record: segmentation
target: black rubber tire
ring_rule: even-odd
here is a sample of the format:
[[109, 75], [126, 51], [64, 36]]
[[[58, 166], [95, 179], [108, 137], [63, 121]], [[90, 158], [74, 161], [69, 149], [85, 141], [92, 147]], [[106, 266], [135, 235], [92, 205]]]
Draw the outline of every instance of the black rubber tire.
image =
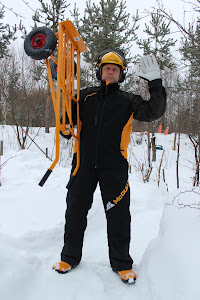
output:
[[27, 55], [36, 60], [40, 60], [48, 58], [53, 52], [55, 50], [57, 43], [57, 39], [55, 35], [51, 29], [44, 27], [39, 27], [30, 32], [25, 38], [24, 45], [24, 49]]
[[[57, 80], [57, 64], [54, 62], [52, 62], [50, 66], [52, 75], [52, 79], [55, 80]], [[77, 65], [75, 61], [74, 62], [74, 75], [76, 75], [77, 71]]]
[[52, 77], [53, 80], [57, 80], [57, 64], [54, 62], [52, 62], [50, 66]]

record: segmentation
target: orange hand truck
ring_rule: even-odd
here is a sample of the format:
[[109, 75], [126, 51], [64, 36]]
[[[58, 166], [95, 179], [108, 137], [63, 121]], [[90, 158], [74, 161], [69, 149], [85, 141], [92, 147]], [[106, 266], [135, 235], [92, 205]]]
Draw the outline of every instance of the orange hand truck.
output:
[[[71, 21], [67, 20], [58, 24], [59, 28], [56, 35], [49, 29], [45, 27], [36, 28], [27, 35], [24, 42], [24, 48], [27, 55], [34, 59], [38, 60], [45, 59], [51, 93], [56, 121], [56, 148], [55, 159], [39, 183], [40, 186], [43, 186], [59, 159], [60, 146], [60, 130], [66, 135], [72, 135], [75, 140], [75, 147], [77, 151], [77, 163], [69, 181], [68, 186], [69, 187], [80, 166], [80, 132], [81, 126], [79, 114], [80, 82], [80, 53], [87, 50], [87, 48], [76, 29]], [[57, 91], [55, 92], [52, 75], [50, 64], [50, 57], [57, 66]], [[72, 101], [76, 102], [77, 114], [77, 127], [76, 132], [73, 124], [72, 115]], [[57, 60], [52, 54], [56, 47], [57, 41], [58, 37], [58, 49]], [[66, 124], [66, 111], [69, 122], [70, 123]], [[77, 94], [75, 98], [75, 87], [77, 91]], [[62, 113], [62, 122], [61, 119], [61, 111]], [[77, 77], [75, 78], [75, 72]], [[75, 63], [75, 58], [77, 62]]]

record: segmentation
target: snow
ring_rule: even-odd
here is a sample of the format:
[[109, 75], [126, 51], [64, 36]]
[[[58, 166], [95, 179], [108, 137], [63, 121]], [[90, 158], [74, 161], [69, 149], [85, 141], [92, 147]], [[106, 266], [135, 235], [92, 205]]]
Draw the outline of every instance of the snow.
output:
[[[37, 147], [29, 140], [26, 146], [26, 150], [19, 150], [17, 144], [13, 128], [9, 126], [0, 126], [0, 140], [4, 140], [4, 153], [1, 159], [0, 214], [0, 299], [5, 300], [48, 300], [65, 298], [72, 300], [125, 300], [129, 299], [142, 300], [200, 300], [199, 278], [200, 262], [200, 241], [199, 237], [200, 227], [200, 188], [193, 189], [192, 184], [194, 153], [190, 142], [186, 135], [181, 135], [180, 154], [180, 189], [176, 189], [176, 151], [172, 150], [174, 134], [164, 135], [160, 134], [156, 136], [157, 144], [163, 145], [164, 151], [162, 166], [165, 170], [165, 183], [162, 177], [158, 188], [158, 173], [162, 152], [157, 150], [157, 161], [153, 165], [153, 170], [148, 183], [143, 183], [139, 163], [147, 161], [147, 140], [143, 134], [141, 144], [136, 144], [139, 134], [133, 133], [128, 153], [134, 153], [131, 158], [132, 170], [129, 179], [131, 190], [131, 242], [130, 253], [134, 260], [134, 268], [139, 273], [136, 283], [128, 286], [120, 281], [118, 277], [111, 269], [109, 265], [106, 229], [106, 222], [99, 188], [95, 191], [94, 202], [88, 216], [88, 225], [85, 236], [82, 262], [78, 267], [66, 275], [61, 275], [52, 270], [52, 266], [60, 260], [60, 252], [63, 245], [66, 187], [70, 172], [70, 159], [67, 144], [62, 151], [62, 161], [55, 168], [43, 187], [38, 186], [39, 182], [51, 163]], [[49, 134], [44, 134], [44, 129], [40, 130], [35, 140], [42, 149], [49, 148], [49, 153], [53, 154], [54, 144], [54, 131], [52, 127]], [[32, 129], [29, 136], [34, 137], [38, 129]]]

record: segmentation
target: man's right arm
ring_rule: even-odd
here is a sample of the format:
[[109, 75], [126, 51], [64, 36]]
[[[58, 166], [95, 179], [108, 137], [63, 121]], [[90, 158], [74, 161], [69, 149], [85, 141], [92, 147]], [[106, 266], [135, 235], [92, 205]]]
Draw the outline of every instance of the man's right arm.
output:
[[[77, 104], [76, 102], [72, 100], [72, 118], [73, 126], [76, 126], [77, 124]], [[79, 106], [80, 108], [81, 102], [82, 104], [87, 94], [90, 92], [91, 88], [87, 88], [82, 90], [81, 89], [80, 94]], [[70, 139], [72, 135], [70, 134], [65, 134], [64, 131], [60, 131], [61, 136], [63, 136], [65, 138]], [[65, 124], [62, 125], [66, 125], [72, 126], [69, 124], [69, 120], [68, 115], [66, 110], [65, 117]], [[62, 124], [62, 116], [60, 120], [61, 124]], [[75, 99], [77, 96], [78, 95], [75, 95]]]
[[[73, 126], [77, 125], [77, 104], [76, 102], [72, 100], [72, 118]], [[63, 120], [62, 120], [63, 118], [61, 117], [60, 121], [62, 125], [67, 125], [71, 126], [69, 122], [69, 118], [66, 110], [65, 115], [65, 124], [63, 124]], [[60, 130], [60, 132], [61, 136], [69, 140], [72, 136], [70, 132], [70, 134], [66, 134], [64, 130]]]

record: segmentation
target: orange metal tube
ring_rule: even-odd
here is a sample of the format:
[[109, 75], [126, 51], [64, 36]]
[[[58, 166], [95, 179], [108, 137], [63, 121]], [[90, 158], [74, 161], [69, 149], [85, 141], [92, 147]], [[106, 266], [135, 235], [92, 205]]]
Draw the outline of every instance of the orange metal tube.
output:
[[[60, 130], [67, 132], [72, 134], [76, 141], [75, 142], [77, 153], [77, 164], [75, 169], [72, 175], [72, 177], [76, 175], [80, 165], [80, 136], [81, 124], [79, 114], [80, 85], [80, 53], [87, 50], [87, 48], [81, 38], [71, 21], [68, 20], [63, 22], [59, 23], [59, 29], [56, 35], [58, 38], [58, 57], [57, 61], [51, 54], [51, 58], [57, 65], [57, 90], [55, 94], [53, 81], [50, 67], [49, 58], [46, 59], [46, 63], [50, 87], [54, 109], [56, 121], [56, 150], [55, 159], [39, 184], [39, 185], [43, 186], [48, 177], [53, 169], [57, 163], [59, 159], [59, 154]], [[77, 108], [77, 130], [75, 135], [72, 119], [72, 101], [76, 102]], [[75, 76], [74, 74], [75, 70], [74, 65], [75, 51], [77, 58], [77, 99], [74, 95], [75, 85]], [[67, 112], [70, 127], [68, 128], [66, 124], [65, 112]], [[62, 125], [60, 122], [60, 111], [62, 111]]]
[[77, 142], [77, 162], [76, 167], [72, 175], [74, 176], [76, 175], [78, 170], [80, 166], [80, 125], [79, 108], [80, 90], [80, 53], [81, 52], [77, 51], [77, 134], [76, 138]]
[[53, 81], [50, 67], [49, 60], [47, 57], [46, 60], [45, 59], [48, 74], [50, 89], [53, 103], [54, 109], [55, 112], [56, 95], [55, 93]]
[[55, 105], [54, 110], [55, 108], [56, 126], [56, 149], [55, 158], [49, 169], [52, 171], [59, 159], [59, 154], [60, 128], [60, 103], [61, 85], [61, 79], [62, 63], [62, 59], [58, 59], [63, 57], [63, 37], [62, 26], [63, 25], [59, 24], [58, 44], [58, 55], [57, 74], [57, 93]]

